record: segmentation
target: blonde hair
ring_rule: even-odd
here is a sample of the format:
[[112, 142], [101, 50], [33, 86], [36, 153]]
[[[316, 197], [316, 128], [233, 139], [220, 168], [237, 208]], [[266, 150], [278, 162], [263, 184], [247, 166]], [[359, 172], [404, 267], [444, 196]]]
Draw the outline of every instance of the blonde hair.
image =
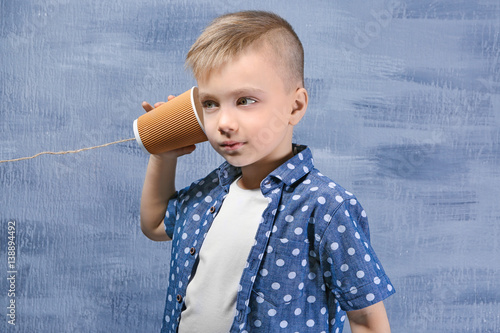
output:
[[239, 55], [251, 46], [266, 46], [265, 50], [270, 52], [286, 87], [298, 84], [303, 88], [304, 82], [304, 54], [303, 47], [298, 37], [289, 23], [279, 16], [273, 13], [262, 11], [243, 11], [223, 15], [215, 19], [205, 29], [192, 46], [186, 57], [186, 67], [191, 69], [196, 79], [207, 77], [212, 71], [216, 70]]

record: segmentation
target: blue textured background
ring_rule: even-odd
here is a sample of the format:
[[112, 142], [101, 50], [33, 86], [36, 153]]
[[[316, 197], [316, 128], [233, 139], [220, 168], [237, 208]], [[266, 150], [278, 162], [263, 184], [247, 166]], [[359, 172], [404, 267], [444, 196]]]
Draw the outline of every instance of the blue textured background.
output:
[[[357, 195], [370, 216], [373, 244], [398, 292], [385, 302], [394, 332], [500, 332], [500, 4], [498, 0], [460, 1], [274, 1], [195, 1], [0, 0], [0, 160], [32, 155], [39, 152], [75, 149], [132, 137], [132, 121], [142, 114], [141, 101], [155, 102], [189, 89], [195, 82], [183, 68], [184, 55], [208, 21], [225, 12], [251, 8], [275, 11], [292, 22], [306, 49], [306, 82], [312, 99], [306, 117], [296, 130], [296, 141], [312, 146], [318, 168]], [[147, 158], [133, 141], [101, 149], [63, 156], [44, 156], [27, 161], [0, 164], [0, 286], [1, 332], [157, 332], [160, 327], [168, 274], [169, 244], [148, 241], [139, 230], [139, 201]], [[17, 235], [16, 328], [7, 324], [7, 221], [17, 220]], [[205, 142], [196, 152], [180, 161], [178, 188], [205, 174], [222, 161]]]

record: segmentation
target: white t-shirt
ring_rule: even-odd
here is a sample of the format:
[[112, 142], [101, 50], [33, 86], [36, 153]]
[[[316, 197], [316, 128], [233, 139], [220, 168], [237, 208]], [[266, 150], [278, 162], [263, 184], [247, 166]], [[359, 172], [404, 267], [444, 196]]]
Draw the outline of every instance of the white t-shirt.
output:
[[179, 328], [179, 333], [191, 333], [195, 332], [214, 333], [229, 332], [236, 313], [236, 299], [240, 280], [251, 249], [255, 242], [255, 236], [262, 217], [263, 212], [268, 205], [268, 201], [262, 194], [260, 189], [246, 190], [241, 188], [237, 185], [238, 179], [231, 184], [228, 193], [218, 214], [215, 218], [199, 253], [199, 262], [195, 275], [187, 286], [185, 301], [186, 309], [182, 312]]

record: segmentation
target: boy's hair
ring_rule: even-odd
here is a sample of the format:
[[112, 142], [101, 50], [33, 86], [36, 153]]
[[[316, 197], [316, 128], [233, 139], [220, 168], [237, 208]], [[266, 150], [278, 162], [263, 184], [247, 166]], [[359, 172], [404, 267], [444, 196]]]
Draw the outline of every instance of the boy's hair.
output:
[[266, 49], [271, 51], [271, 56], [282, 78], [287, 89], [298, 84], [304, 87], [304, 54], [303, 47], [298, 37], [289, 23], [279, 16], [273, 13], [262, 11], [244, 11], [222, 15], [211, 22], [198, 38], [189, 51], [186, 58], [186, 67], [192, 70], [195, 78], [206, 78], [212, 70], [216, 70], [239, 55], [249, 47], [256, 45], [260, 46], [265, 45]]

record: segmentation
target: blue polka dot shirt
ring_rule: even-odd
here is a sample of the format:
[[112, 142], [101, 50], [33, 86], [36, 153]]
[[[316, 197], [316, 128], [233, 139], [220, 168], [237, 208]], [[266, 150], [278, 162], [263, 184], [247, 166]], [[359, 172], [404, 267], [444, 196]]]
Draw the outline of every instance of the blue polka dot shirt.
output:
[[[267, 176], [261, 183], [261, 191], [270, 203], [265, 210], [237, 290], [236, 311], [230, 332], [341, 332], [346, 318], [346, 311], [360, 309], [381, 301], [395, 292], [370, 243], [368, 223], [366, 214], [354, 195], [322, 174], [314, 167], [311, 151], [305, 146], [294, 145], [294, 156]], [[187, 285], [195, 270], [199, 251], [206, 235], [229, 190], [230, 184], [241, 174], [240, 170], [225, 162], [206, 177], [181, 190], [169, 201], [165, 219], [166, 232], [172, 239], [172, 251], [167, 296], [163, 320], [162, 332], [176, 332], [183, 308]]]

